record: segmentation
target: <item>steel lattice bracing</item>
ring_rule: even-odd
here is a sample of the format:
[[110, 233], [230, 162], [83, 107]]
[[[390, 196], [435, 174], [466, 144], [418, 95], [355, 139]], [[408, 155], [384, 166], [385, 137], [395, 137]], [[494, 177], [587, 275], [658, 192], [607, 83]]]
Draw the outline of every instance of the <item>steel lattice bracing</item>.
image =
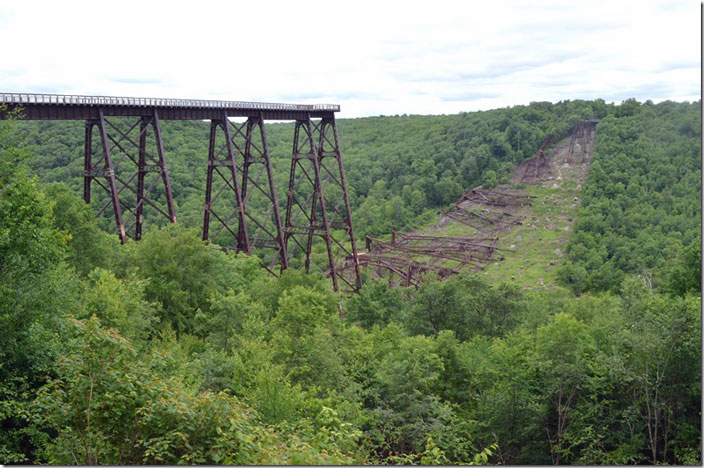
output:
[[[357, 291], [362, 286], [345, 177], [335, 119], [340, 106], [332, 104], [293, 104], [228, 101], [7, 93], [0, 93], [0, 120], [19, 110], [27, 120], [82, 120], [86, 121], [84, 164], [84, 198], [87, 203], [101, 202], [96, 208], [96, 217], [111, 211], [114, 216], [120, 242], [141, 238], [146, 214], [162, 216], [172, 223], [176, 221], [160, 125], [160, 120], [211, 120], [203, 230], [203, 238], [239, 252], [258, 254], [267, 270], [274, 274], [288, 267], [291, 260], [302, 257], [307, 272], [312, 264], [332, 278], [334, 290]], [[295, 120], [294, 144], [284, 226], [275, 189], [264, 124], [265, 120]], [[322, 240], [325, 261], [315, 258], [316, 244]], [[246, 118], [243, 124], [232, 122], [232, 117]], [[96, 184], [103, 189], [99, 195], [91, 191]]]
[[[123, 122], [114, 122], [105, 118], [101, 109], [98, 115], [98, 119], [86, 121], [85, 147], [84, 156], [84, 201], [91, 203], [91, 186], [93, 182], [106, 191], [109, 197], [96, 212], [96, 218], [111, 207], [113, 211], [121, 244], [125, 243], [128, 236], [136, 240], [141, 240], [145, 205], [149, 207], [172, 223], [176, 223], [173, 201], [165, 158], [158, 113], [154, 111], [153, 115], [139, 118], [126, 129]], [[93, 135], [95, 129], [98, 134], [100, 145], [93, 145]], [[151, 136], [152, 143], [151, 149], [148, 145]]]
[[[248, 231], [246, 227], [246, 219], [234, 149], [230, 128], [230, 124], [224, 112], [221, 119], [211, 121], [205, 199], [203, 234], [203, 240], [216, 240], [224, 230], [231, 238], [230, 242], [226, 242], [220, 245], [231, 248], [238, 252], [251, 253]], [[211, 217], [216, 223], [217, 227], [214, 233], [210, 233]], [[218, 131], [222, 132], [222, 136], [218, 142]]]
[[[241, 124], [233, 123], [224, 113], [221, 119], [211, 121], [203, 231], [203, 239], [215, 241], [221, 246], [250, 254], [253, 248], [264, 248], [273, 249], [275, 255], [262, 259], [265, 267], [272, 273], [276, 273], [273, 264], [280, 263], [280, 270], [287, 269], [288, 264], [278, 201], [275, 190], [263, 119], [259, 117], [251, 117]], [[258, 212], [265, 211], [264, 217], [251, 214], [256, 210], [247, 210], [247, 206], [256, 206]]]
[[247, 222], [250, 229], [252, 247], [259, 249], [272, 249], [275, 254], [269, 258], [263, 257], [265, 267], [274, 274], [273, 264], [280, 263], [280, 271], [288, 268], [288, 257], [284, 240], [284, 231], [282, 224], [278, 198], [275, 190], [271, 162], [269, 154], [263, 117], [260, 113], [260, 117], [250, 117], [244, 126], [236, 127], [237, 131], [235, 137], [241, 137], [241, 143], [237, 148], [241, 151], [243, 145], [242, 182], [241, 186], [243, 205], [257, 208], [257, 212], [264, 211], [265, 215], [257, 217], [253, 214], [255, 210], [246, 210]]
[[[333, 116], [316, 121], [309, 118], [296, 120], [287, 199], [285, 225], [285, 243], [290, 259], [301, 251], [306, 272], [310, 272], [315, 238], [321, 240], [327, 255], [327, 274], [332, 279], [334, 290], [358, 291], [361, 287], [361, 278], [343, 163], [341, 157], [337, 127]], [[351, 262], [352, 275], [344, 275], [344, 269], [335, 262], [335, 258], [344, 258], [347, 263]]]

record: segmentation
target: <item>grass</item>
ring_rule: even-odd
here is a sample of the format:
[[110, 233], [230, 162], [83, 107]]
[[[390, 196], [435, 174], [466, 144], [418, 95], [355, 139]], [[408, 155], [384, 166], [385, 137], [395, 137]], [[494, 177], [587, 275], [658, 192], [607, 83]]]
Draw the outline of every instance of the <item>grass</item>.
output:
[[[515, 225], [497, 234], [499, 238], [498, 249], [493, 261], [480, 273], [492, 281], [514, 283], [527, 290], [540, 290], [553, 291], [558, 294], [568, 290], [557, 284], [557, 272], [565, 257], [565, 251], [579, 204], [579, 194], [578, 185], [582, 183], [586, 167], [580, 163], [566, 164], [567, 150], [566, 140], [558, 144], [555, 156], [551, 162], [551, 167], [554, 177], [535, 184], [507, 184], [500, 187], [514, 190], [521, 194], [533, 196], [532, 205], [511, 209], [512, 214], [524, 217], [521, 225]], [[477, 230], [456, 221], [451, 221], [441, 228], [429, 228], [416, 231], [439, 236], [472, 236], [477, 234]]]
[[[568, 140], [564, 140], [556, 145], [550, 165], [552, 175], [534, 183], [506, 184], [496, 188], [507, 188], [519, 194], [532, 196], [531, 204], [504, 208], [473, 205], [466, 209], [479, 214], [484, 207], [494, 211], [508, 212], [523, 219], [521, 225], [512, 225], [498, 233], [485, 233], [452, 219], [446, 219], [441, 215], [429, 216], [426, 222], [412, 231], [418, 234], [447, 237], [498, 237], [497, 251], [494, 255], [494, 260], [478, 273], [493, 281], [518, 284], [522, 289], [544, 291], [540, 294], [559, 295], [570, 294], [567, 289], [557, 284], [557, 273], [565, 258], [567, 244], [579, 204], [579, 191], [586, 175], [587, 165], [582, 163], [581, 153], [575, 156], [575, 162], [568, 161]], [[429, 262], [431, 257], [419, 255], [413, 257], [417, 262]], [[440, 263], [448, 267], [456, 267], [454, 260]], [[391, 233], [380, 238], [388, 241]]]

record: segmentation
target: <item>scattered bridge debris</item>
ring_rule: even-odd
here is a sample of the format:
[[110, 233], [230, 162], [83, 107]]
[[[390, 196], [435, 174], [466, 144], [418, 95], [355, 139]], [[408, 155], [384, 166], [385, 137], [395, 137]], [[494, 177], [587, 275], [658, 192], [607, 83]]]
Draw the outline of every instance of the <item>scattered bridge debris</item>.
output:
[[443, 237], [392, 232], [391, 243], [367, 237], [367, 252], [374, 252], [397, 253], [408, 258], [414, 255], [429, 257], [428, 262], [434, 264], [444, 260], [457, 263], [462, 266], [469, 264], [480, 267], [482, 263], [490, 261], [495, 251], [498, 238], [484, 238], [480, 239], [459, 237]]
[[521, 225], [523, 217], [514, 215], [507, 212], [495, 212], [484, 210], [480, 213], [469, 211], [461, 207], [457, 207], [448, 211], [446, 215], [456, 221], [468, 226], [472, 227], [481, 232], [488, 233], [494, 233], [505, 230], [506, 226], [517, 225]]
[[377, 277], [383, 277], [388, 274], [389, 283], [393, 286], [402, 286], [406, 287], [411, 286], [418, 287], [422, 279], [422, 275], [431, 271], [436, 273], [439, 278], [445, 278], [459, 273], [459, 268], [451, 268], [413, 260], [405, 258], [396, 257], [392, 255], [382, 255], [374, 253], [359, 253], [359, 265], [368, 269], [371, 268]]
[[[475, 187], [460, 196], [450, 209], [438, 212], [444, 217], [435, 227], [445, 226], [451, 220], [472, 228], [472, 234], [465, 237], [449, 237], [392, 232], [390, 241], [366, 237], [366, 251], [358, 255], [360, 267], [377, 278], [387, 278], [392, 286], [419, 286], [423, 274], [434, 272], [440, 278], [446, 278], [464, 270], [481, 271], [494, 261], [496, 253], [502, 251], [497, 246], [501, 235], [515, 226], [523, 225], [525, 218], [525, 207], [532, 206], [535, 197], [516, 190], [501, 187], [489, 190], [482, 187]], [[552, 173], [552, 160], [555, 154], [547, 152], [556, 135], [551, 133], [542, 141], [536, 155], [517, 168], [512, 177], [512, 183], [536, 183], [555, 178]], [[592, 138], [591, 132], [596, 121], [588, 121], [581, 123], [576, 123], [572, 133], [571, 152], [577, 138], [584, 138], [583, 148]], [[342, 265], [339, 270], [344, 271], [350, 266]], [[566, 143], [560, 143], [560, 148], [565, 148]]]
[[[360, 267], [371, 269], [377, 277], [384, 277], [386, 271], [391, 284], [398, 286], [418, 286], [423, 274], [432, 271], [442, 278], [456, 274], [467, 267], [471, 267], [472, 271], [480, 271], [491, 261], [497, 251], [498, 237], [447, 237], [402, 233], [394, 231], [389, 242], [366, 236], [366, 252], [358, 254]], [[352, 264], [346, 264], [339, 269], [343, 270], [350, 268]]]
[[537, 155], [529, 159], [516, 170], [520, 173], [519, 181], [523, 183], [534, 183], [540, 180], [550, 173], [550, 158], [546, 157], [545, 152], [548, 146], [552, 141], [555, 135], [551, 133], [542, 142]]
[[512, 206], [531, 205], [530, 199], [536, 198], [535, 197], [506, 189], [501, 189], [487, 190], [479, 188], [474, 188], [463, 194], [455, 203], [456, 208], [464, 202], [468, 201], [475, 204], [504, 207]]

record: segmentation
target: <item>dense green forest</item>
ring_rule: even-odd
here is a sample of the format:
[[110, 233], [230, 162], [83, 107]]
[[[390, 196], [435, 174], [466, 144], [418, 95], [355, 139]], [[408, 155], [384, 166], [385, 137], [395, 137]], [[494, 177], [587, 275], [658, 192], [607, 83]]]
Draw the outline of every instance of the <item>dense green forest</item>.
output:
[[[368, 281], [360, 294], [348, 297], [332, 293], [328, 279], [291, 269], [278, 278], [268, 276], [254, 257], [236, 256], [199, 240], [209, 125], [202, 122], [164, 122], [164, 139], [180, 225], [161, 225], [156, 218], [141, 242], [119, 245], [111, 218], [96, 219], [80, 198], [83, 126], [79, 123], [0, 121], [0, 406], [0, 463], [128, 464], [701, 464], [701, 104], [628, 101], [616, 106], [597, 101], [545, 103], [449, 116], [402, 116], [341, 120], [339, 126], [358, 238], [421, 226], [468, 188], [506, 183], [514, 166], [532, 156], [548, 133], [566, 137], [575, 119], [598, 119], [595, 154], [560, 276], [565, 289], [534, 291], [506, 283], [492, 284], [480, 275], [465, 273], [440, 282], [428, 276], [419, 288], [389, 288], [385, 282]], [[293, 125], [266, 126], [280, 195], [285, 188]]]
[[656, 105], [629, 100], [599, 123], [595, 155], [584, 192], [575, 232], [568, 247], [572, 266], [563, 272], [564, 278], [577, 293], [586, 290], [617, 290], [625, 274], [635, 274], [645, 278], [657, 288], [667, 288], [666, 281], [679, 252], [685, 247], [700, 245], [701, 217], [701, 108], [699, 104], [680, 104], [666, 102]]

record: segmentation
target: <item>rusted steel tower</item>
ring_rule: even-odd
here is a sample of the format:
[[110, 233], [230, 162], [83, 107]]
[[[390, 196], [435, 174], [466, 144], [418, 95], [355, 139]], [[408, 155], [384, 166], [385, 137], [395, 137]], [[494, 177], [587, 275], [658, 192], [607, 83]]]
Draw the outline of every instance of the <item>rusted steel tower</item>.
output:
[[[327, 273], [331, 278], [335, 290], [356, 291], [361, 288], [361, 279], [344, 168], [341, 156], [337, 127], [333, 115], [314, 122], [309, 115], [305, 118], [296, 120], [287, 199], [285, 229], [285, 243], [290, 252], [302, 251], [304, 256], [304, 265], [306, 272], [310, 271], [314, 237], [320, 238], [324, 244], [330, 268]], [[339, 266], [333, 260], [344, 256], [347, 262], [352, 262], [353, 277], [351, 279], [342, 274]]]
[[[287, 268], [296, 254], [300, 254], [307, 272], [314, 265], [331, 277], [334, 290], [357, 291], [362, 286], [350, 207], [335, 117], [338, 105], [308, 105], [226, 101], [7, 93], [0, 93], [0, 103], [6, 110], [1, 119], [18, 107], [26, 120], [82, 120], [86, 122], [84, 160], [84, 200], [90, 204], [92, 184], [96, 184], [108, 194], [108, 200], [97, 211], [96, 217], [112, 209], [121, 243], [142, 237], [145, 205], [172, 223], [177, 222], [167, 168], [160, 120], [211, 120], [204, 210], [203, 239], [246, 254], [257, 253], [268, 270], [274, 274]], [[264, 124], [265, 120], [291, 120], [296, 121], [284, 225], [274, 184]], [[354, 270], [353, 279], [342, 277], [335, 259], [341, 259]], [[316, 239], [325, 246], [325, 261], [313, 260]], [[232, 121], [233, 117], [245, 120], [239, 123]]]
[[[84, 201], [91, 203], [91, 186], [93, 182], [108, 193], [110, 200], [97, 211], [96, 217], [101, 215], [108, 207], [112, 205], [120, 241], [124, 244], [128, 236], [140, 241], [142, 234], [144, 204], [151, 206], [172, 223], [176, 223], [176, 218], [168, 175], [158, 114], [156, 109], [149, 115], [139, 116], [126, 132], [105, 117], [104, 109], [98, 109], [97, 119], [87, 119], [85, 129], [84, 172]], [[150, 196], [158, 185], [162, 185], [165, 203], [161, 204]], [[126, 190], [137, 196], [133, 204], [126, 204], [125, 195], [119, 196]], [[100, 143], [97, 151], [93, 144], [93, 130], [97, 130]], [[148, 151], [148, 137], [150, 128], [154, 149]], [[154, 176], [148, 178], [148, 173]]]
[[[288, 257], [284, 239], [278, 200], [274, 186], [272, 169], [266, 139], [263, 115], [251, 116], [241, 124], [234, 123], [223, 113], [222, 119], [211, 120], [203, 231], [203, 240], [216, 240], [224, 232], [231, 238], [231, 242], [220, 243], [224, 246], [232, 248], [239, 252], [252, 253], [252, 248], [264, 248], [273, 249], [276, 253], [274, 259], [264, 259], [263, 266], [275, 275], [272, 262], [280, 264], [280, 270], [288, 268]], [[256, 216], [246, 206], [257, 201], [268, 207], [265, 216]], [[214, 233], [210, 232], [211, 216], [218, 223]], [[222, 137], [218, 143], [218, 131], [222, 132]]]

